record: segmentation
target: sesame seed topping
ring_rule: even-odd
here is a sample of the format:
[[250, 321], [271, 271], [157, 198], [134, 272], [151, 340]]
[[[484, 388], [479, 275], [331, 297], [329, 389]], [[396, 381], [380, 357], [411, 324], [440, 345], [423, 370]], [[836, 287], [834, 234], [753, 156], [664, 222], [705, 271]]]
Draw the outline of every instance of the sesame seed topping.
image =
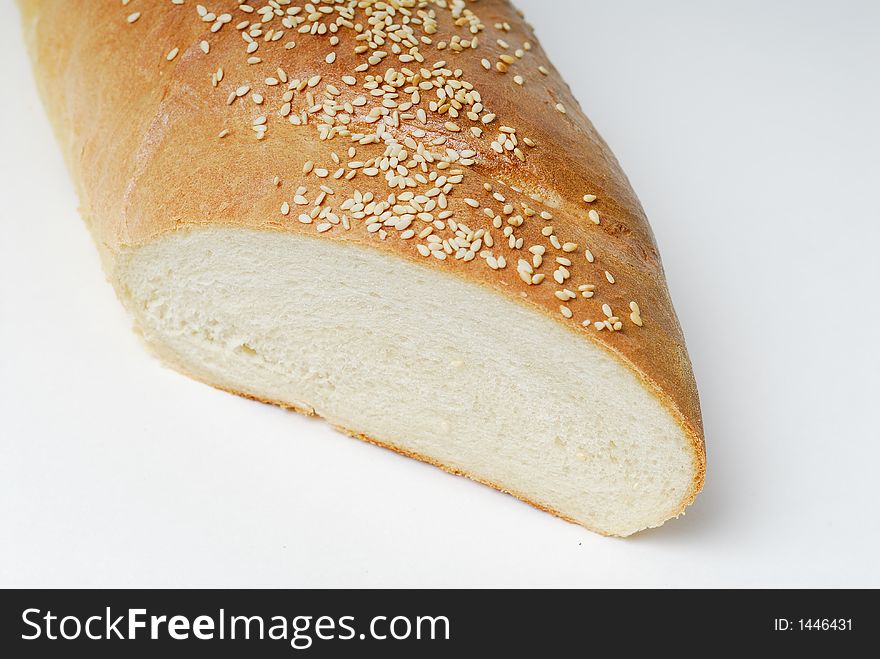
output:
[[630, 319], [636, 326], [643, 327], [643, 321], [641, 317], [641, 312], [639, 306], [635, 301], [631, 301], [629, 306], [631, 311]]
[[[500, 277], [516, 277], [527, 286], [550, 286], [562, 316], [590, 327], [581, 312], [597, 292], [595, 284], [574, 284], [596, 276], [588, 266], [596, 260], [580, 234], [568, 235], [573, 223], [556, 197], [544, 191], [526, 190], [511, 181], [469, 182], [473, 166], [486, 161], [502, 162], [505, 172], [528, 159], [538, 144], [492, 110], [492, 95], [481, 93], [479, 82], [509, 73], [517, 95], [537, 63], [529, 41], [517, 46], [512, 27], [502, 21], [494, 26], [505, 38], [484, 38], [479, 3], [462, 0], [329, 0], [296, 6], [291, 0], [239, 1], [220, 14], [199, 3], [191, 17], [199, 23], [198, 47], [206, 56], [213, 51], [210, 41], [235, 39], [238, 69], [228, 60], [218, 61], [204, 81], [218, 90], [218, 103], [232, 104], [222, 122], [245, 124], [256, 140], [275, 139], [280, 130], [313, 130], [323, 148], [314, 150], [302, 165], [302, 177], [315, 177], [308, 190], [303, 184], [279, 203], [282, 214], [318, 233], [332, 236], [355, 230], [374, 240], [400, 239], [402, 248], [439, 261], [456, 261], [490, 269]], [[471, 75], [457, 67], [456, 56], [467, 49], [486, 49], [478, 37], [490, 44]], [[318, 39], [322, 44], [316, 62], [290, 56], [298, 39]], [[609, 314], [596, 330], [619, 331], [621, 320]], [[170, 62], [178, 58], [181, 49], [166, 44], [160, 55]], [[558, 228], [533, 225], [554, 220], [554, 212], [563, 216]], [[641, 326], [640, 311], [630, 303], [630, 321]], [[216, 57], [232, 57], [224, 44], [214, 50]], [[219, 140], [231, 134], [234, 129], [217, 126]], [[554, 79], [545, 80], [549, 93], [560, 91]], [[282, 175], [268, 178], [280, 192]], [[590, 221], [599, 225], [598, 211], [588, 211]], [[142, 16], [136, 11], [125, 19], [132, 24]], [[593, 204], [597, 195], [584, 194], [583, 202]], [[549, 77], [549, 69], [539, 64], [537, 72]], [[164, 6], [183, 5], [185, 0], [172, 0]], [[605, 270], [606, 281], [613, 284], [615, 278]], [[554, 108], [565, 115], [561, 101]], [[583, 250], [584, 260], [573, 256]]]

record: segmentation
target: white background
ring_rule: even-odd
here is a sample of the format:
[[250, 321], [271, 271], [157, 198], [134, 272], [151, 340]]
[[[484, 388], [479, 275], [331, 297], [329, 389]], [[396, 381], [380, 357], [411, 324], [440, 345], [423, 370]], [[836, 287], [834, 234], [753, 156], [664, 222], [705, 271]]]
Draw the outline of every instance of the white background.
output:
[[0, 5], [0, 215], [0, 586], [745, 586], [824, 585], [880, 586], [878, 493], [880, 373], [878, 298], [880, 237], [880, 2], [519, 2], [587, 112], [619, 156], [652, 220], [694, 364], [704, 411], [709, 463], [706, 489], [685, 517], [626, 541], [599, 537], [484, 487], [338, 434], [318, 421], [221, 393], [163, 368], [141, 348], [103, 275], [31, 80], [11, 1]]

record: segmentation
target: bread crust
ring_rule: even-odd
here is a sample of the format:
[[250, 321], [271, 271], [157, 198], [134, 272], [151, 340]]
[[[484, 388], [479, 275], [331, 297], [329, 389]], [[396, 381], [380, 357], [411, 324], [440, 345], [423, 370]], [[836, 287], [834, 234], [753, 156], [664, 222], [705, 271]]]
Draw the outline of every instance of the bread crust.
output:
[[[266, 81], [280, 67], [288, 80], [321, 80], [295, 94], [294, 102], [303, 105], [310, 90], [328, 95], [327, 84], [340, 91], [340, 100], [363, 95], [363, 76], [422, 66], [431, 69], [439, 60], [479, 92], [483, 103], [497, 118], [489, 123], [427, 111], [424, 122], [405, 122], [389, 130], [400, 140], [415, 135], [409, 123], [416, 123], [424, 141], [440, 139], [459, 154], [475, 151], [463, 177], [448, 197], [456, 222], [495, 233], [493, 254], [506, 257], [507, 267], [493, 270], [483, 259], [425, 258], [418, 250], [418, 240], [400, 238], [400, 232], [370, 231], [364, 222], [353, 222], [350, 231], [335, 226], [320, 239], [351, 242], [459, 276], [533, 309], [606, 350], [639, 377], [646, 387], [667, 407], [691, 440], [694, 464], [693, 483], [679, 510], [693, 502], [705, 479], [705, 449], [698, 395], [680, 326], [672, 306], [655, 241], [642, 208], [620, 166], [542, 50], [531, 28], [506, 0], [467, 1], [457, 15], [426, 0], [417, 0], [413, 9], [434, 10], [437, 23], [431, 45], [420, 45], [425, 62], [403, 63], [393, 53], [365, 73], [354, 70], [365, 57], [354, 52], [356, 32], [341, 28], [337, 47], [328, 46], [328, 38], [289, 30], [296, 45], [285, 49], [288, 37], [258, 45], [263, 62], [250, 65], [235, 24], [241, 16], [236, 0], [214, 0], [211, 11], [235, 17], [214, 33], [189, 4], [156, 3], [131, 23], [132, 8], [93, 2], [62, 0], [19, 0], [40, 89], [79, 193], [81, 210], [100, 250], [111, 282], [119, 255], [176, 231], [220, 226], [284, 233], [316, 233], [315, 223], [297, 222], [298, 209], [290, 202], [301, 185], [314, 197], [320, 184], [332, 185], [337, 199], [355, 190], [382, 199], [390, 193], [382, 176], [332, 180], [303, 173], [303, 162], [334, 167], [334, 152], [345, 162], [349, 139], [320, 140], [314, 124], [295, 126], [275, 113], [280, 90]], [[523, 246], [510, 249], [502, 230], [483, 211], [488, 207], [508, 223], [499, 208], [510, 203], [518, 212], [527, 204], [535, 213], [513, 229]], [[528, 246], [547, 246], [544, 284], [527, 285], [516, 267], [520, 259], [532, 261]], [[515, 127], [522, 158], [507, 149], [498, 154], [489, 145], [501, 126]], [[371, 132], [368, 112], [380, 102], [367, 96], [368, 103], [351, 113], [349, 130]], [[605, 304], [621, 319], [621, 331], [584, 326], [584, 320], [605, 321]], [[561, 286], [552, 282], [554, 258], [571, 259], [570, 277]], [[479, 41], [477, 48], [437, 49], [440, 39], [452, 36]], [[572, 253], [553, 248], [543, 232], [549, 225], [560, 244], [577, 244]], [[560, 289], [572, 290], [571, 319], [561, 314]], [[266, 116], [266, 139], [255, 139], [254, 120]], [[594, 297], [586, 299], [576, 287], [584, 283], [596, 286]], [[637, 302], [642, 326], [630, 318], [630, 302]], [[410, 455], [377, 439], [344, 432]], [[463, 199], [481, 200], [481, 208], [470, 208]], [[349, 74], [358, 77], [355, 87], [344, 82]], [[280, 210], [287, 201], [294, 210], [285, 216]], [[592, 209], [599, 213], [598, 225], [588, 218]], [[224, 79], [211, 84], [221, 66]], [[246, 85], [249, 91], [226, 102]], [[584, 194], [596, 195], [596, 201], [584, 202]], [[480, 139], [468, 129], [483, 128]], [[523, 146], [527, 137], [536, 147]]]

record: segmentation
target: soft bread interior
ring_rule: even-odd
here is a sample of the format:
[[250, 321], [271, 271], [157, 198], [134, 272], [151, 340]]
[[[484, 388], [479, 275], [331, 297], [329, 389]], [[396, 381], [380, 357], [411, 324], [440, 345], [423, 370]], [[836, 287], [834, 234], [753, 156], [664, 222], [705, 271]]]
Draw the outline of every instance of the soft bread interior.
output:
[[602, 533], [624, 535], [658, 524], [679, 513], [692, 494], [695, 469], [693, 445], [669, 411], [630, 370], [601, 348], [539, 313], [479, 285], [380, 251], [357, 245], [288, 234], [221, 228], [208, 228], [170, 234], [122, 255], [117, 262], [119, 289], [149, 345], [172, 366], [221, 388], [313, 411], [333, 424], [483, 481]]

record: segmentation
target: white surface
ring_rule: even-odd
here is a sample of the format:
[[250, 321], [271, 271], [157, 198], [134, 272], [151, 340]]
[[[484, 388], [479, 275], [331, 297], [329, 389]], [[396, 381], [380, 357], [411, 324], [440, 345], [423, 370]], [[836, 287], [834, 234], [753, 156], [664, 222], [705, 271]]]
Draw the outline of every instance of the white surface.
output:
[[866, 2], [520, 2], [551, 55], [624, 165], [653, 222], [700, 386], [709, 452], [707, 487], [686, 517], [627, 541], [604, 539], [481, 486], [340, 435], [316, 421], [221, 393], [162, 368], [142, 350], [103, 276], [91, 240], [76, 214], [76, 201], [32, 84], [11, 2], [0, 6], [2, 233], [0, 244], [0, 586], [273, 586], [880, 585], [878, 492], [880, 361], [878, 345], [880, 94], [876, 76], [880, 4]]

